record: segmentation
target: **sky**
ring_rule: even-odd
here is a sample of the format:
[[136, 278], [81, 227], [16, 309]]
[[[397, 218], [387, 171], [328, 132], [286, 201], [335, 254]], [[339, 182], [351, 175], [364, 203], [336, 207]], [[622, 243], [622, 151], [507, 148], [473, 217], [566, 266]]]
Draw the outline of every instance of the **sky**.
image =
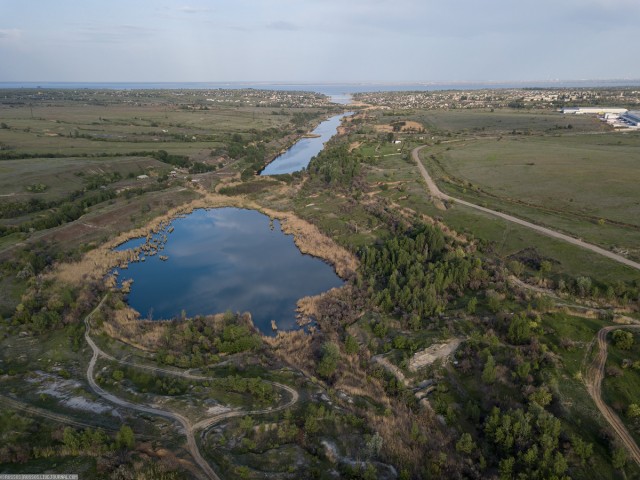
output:
[[0, 0], [0, 81], [133, 82], [368, 82], [481, 82], [620, 79], [640, 79], [638, 55], [640, 40], [640, 0], [233, 0], [54, 0]]

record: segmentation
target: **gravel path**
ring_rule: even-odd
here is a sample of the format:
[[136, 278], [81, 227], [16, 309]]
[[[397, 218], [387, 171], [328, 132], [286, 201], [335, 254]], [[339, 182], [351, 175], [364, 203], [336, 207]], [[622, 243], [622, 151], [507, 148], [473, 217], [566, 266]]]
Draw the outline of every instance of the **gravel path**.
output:
[[587, 390], [599, 410], [616, 433], [631, 457], [640, 466], [640, 449], [634, 439], [628, 431], [616, 413], [603, 401], [601, 391], [601, 384], [604, 377], [604, 373], [607, 356], [607, 334], [613, 330], [629, 328], [640, 328], [640, 325], [622, 325], [608, 326], [601, 329], [598, 333], [596, 338], [598, 347], [598, 352], [593, 362], [589, 368], [585, 380]]
[[92, 390], [98, 395], [110, 402], [123, 407], [142, 412], [164, 417], [179, 423], [183, 429], [186, 437], [188, 450], [207, 478], [215, 480], [221, 479], [202, 456], [195, 439], [194, 432], [200, 429], [207, 428], [214, 424], [227, 418], [246, 415], [254, 415], [274, 412], [288, 408], [298, 401], [299, 395], [296, 390], [288, 386], [274, 382], [268, 382], [277, 388], [287, 391], [290, 395], [289, 401], [277, 407], [249, 411], [237, 410], [228, 411], [205, 419], [193, 425], [189, 421], [186, 417], [174, 412], [129, 402], [114, 395], [104, 390], [95, 382], [94, 373], [96, 361], [100, 356], [119, 363], [153, 371], [195, 380], [209, 380], [209, 377], [194, 375], [189, 373], [133, 363], [117, 359], [101, 350], [90, 336], [90, 319], [100, 309], [107, 298], [107, 293], [93, 311], [86, 316], [84, 321], [86, 326], [85, 339], [92, 350], [93, 354], [88, 366], [86, 376]]
[[[598, 353], [587, 373], [585, 381], [588, 392], [599, 410], [616, 433], [633, 460], [640, 465], [640, 449], [637, 444], [615, 412], [602, 400], [601, 388], [607, 356], [607, 343], [606, 338], [608, 333], [613, 330], [623, 328], [640, 328], [640, 325], [617, 325], [602, 328], [598, 333], [596, 339], [598, 346]], [[490, 214], [532, 229], [551, 237], [559, 239], [599, 254], [640, 271], [640, 264], [621, 256], [581, 240], [533, 223], [450, 196], [440, 191], [435, 183], [428, 173], [419, 157], [419, 152], [426, 146], [419, 146], [412, 151], [412, 156], [422, 175], [432, 196], [439, 201], [446, 200], [461, 204]]]
[[440, 190], [428, 173], [419, 157], [419, 153], [425, 146], [416, 147], [412, 152], [412, 156], [418, 167], [422, 176], [427, 184], [429, 190], [432, 196], [438, 201], [451, 201], [501, 218], [506, 220], [529, 228], [550, 237], [555, 238], [591, 251], [623, 264], [635, 269], [640, 270], [640, 264], [624, 257], [604, 249], [598, 246], [583, 241], [579, 239], [536, 224], [521, 219], [510, 215], [477, 205], [464, 200], [452, 197]]

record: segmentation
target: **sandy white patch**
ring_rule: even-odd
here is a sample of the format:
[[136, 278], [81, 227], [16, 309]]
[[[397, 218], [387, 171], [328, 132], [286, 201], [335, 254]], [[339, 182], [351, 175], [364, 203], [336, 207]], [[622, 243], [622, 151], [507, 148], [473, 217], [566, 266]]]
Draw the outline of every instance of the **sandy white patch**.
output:
[[120, 415], [115, 409], [101, 402], [87, 399], [82, 396], [78, 395], [76, 391], [83, 388], [82, 384], [76, 380], [66, 379], [40, 371], [34, 371], [32, 376], [26, 379], [29, 383], [38, 385], [37, 393], [49, 395], [60, 400], [60, 403], [70, 408], [80, 410], [101, 414], [109, 412], [111, 415], [119, 417]]

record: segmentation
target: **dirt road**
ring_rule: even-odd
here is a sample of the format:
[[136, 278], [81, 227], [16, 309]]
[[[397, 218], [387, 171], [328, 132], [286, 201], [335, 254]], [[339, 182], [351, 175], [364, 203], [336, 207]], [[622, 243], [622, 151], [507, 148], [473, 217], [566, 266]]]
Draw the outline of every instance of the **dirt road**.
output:
[[591, 251], [623, 264], [635, 269], [640, 270], [640, 264], [597, 246], [583, 241], [579, 239], [533, 223], [529, 222], [507, 214], [486, 208], [469, 202], [464, 200], [452, 197], [440, 191], [438, 187], [428, 173], [419, 157], [419, 153], [425, 146], [416, 147], [412, 152], [412, 156], [418, 167], [422, 176], [427, 184], [429, 190], [435, 201], [436, 205], [443, 200], [450, 201], [490, 214], [534, 230], [547, 236], [558, 239]]
[[92, 349], [93, 354], [88, 366], [86, 375], [89, 385], [95, 393], [111, 403], [130, 409], [164, 417], [180, 424], [185, 433], [188, 451], [208, 479], [219, 480], [221, 479], [202, 456], [196, 442], [194, 433], [201, 429], [207, 428], [216, 423], [225, 419], [237, 416], [270, 413], [288, 408], [298, 401], [299, 395], [296, 390], [288, 386], [275, 382], [270, 382], [274, 387], [282, 389], [289, 393], [290, 397], [289, 401], [279, 406], [258, 410], [247, 411], [239, 410], [228, 411], [205, 419], [192, 426], [186, 417], [174, 412], [129, 402], [114, 395], [104, 390], [95, 382], [94, 373], [96, 361], [100, 356], [119, 363], [153, 371], [195, 380], [209, 380], [211, 377], [199, 376], [184, 372], [137, 364], [117, 359], [103, 351], [99, 348], [90, 336], [90, 321], [92, 317], [102, 306], [109, 295], [105, 295], [95, 309], [85, 317], [85, 340]]
[[98, 305], [85, 319], [86, 330], [85, 333], [85, 339], [93, 351], [93, 354], [87, 369], [87, 379], [92, 390], [98, 395], [110, 402], [123, 407], [167, 418], [180, 424], [184, 430], [187, 440], [188, 450], [198, 465], [205, 474], [207, 478], [215, 480], [221, 480], [220, 479], [205, 459], [201, 455], [194, 437], [192, 426], [188, 420], [183, 416], [177, 413], [163, 410], [147, 406], [135, 404], [122, 399], [106, 391], [96, 384], [94, 377], [94, 372], [96, 361], [101, 354], [113, 359], [113, 357], [106, 355], [95, 343], [90, 336], [90, 319], [102, 306], [108, 295], [105, 295]]
[[585, 382], [589, 395], [591, 396], [599, 410], [616, 433], [631, 457], [640, 466], [640, 449], [634, 439], [630, 434], [618, 416], [603, 400], [601, 394], [601, 384], [604, 377], [604, 373], [607, 356], [607, 348], [608, 346], [606, 338], [609, 332], [618, 329], [640, 328], [640, 325], [622, 325], [608, 326], [601, 329], [596, 336], [598, 352], [595, 358], [587, 371]]

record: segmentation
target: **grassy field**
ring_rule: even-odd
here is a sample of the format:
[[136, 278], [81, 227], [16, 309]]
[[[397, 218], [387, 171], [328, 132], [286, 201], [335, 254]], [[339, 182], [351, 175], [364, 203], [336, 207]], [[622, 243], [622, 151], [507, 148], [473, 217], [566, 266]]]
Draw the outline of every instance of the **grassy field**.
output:
[[[121, 178], [125, 179], [129, 178], [129, 182], [122, 182], [121, 187], [143, 183], [129, 177], [152, 173], [169, 171], [171, 167], [150, 157], [133, 157], [99, 158], [81, 158], [77, 157], [63, 158], [31, 158], [15, 160], [5, 160], [0, 163], [0, 196], [7, 201], [24, 201], [33, 198], [38, 198], [46, 201], [64, 198], [72, 191], [84, 189], [88, 183], [102, 175], [119, 174]], [[30, 191], [29, 186], [44, 185], [42, 192]]]
[[220, 146], [227, 133], [245, 133], [251, 129], [261, 130], [284, 127], [290, 121], [290, 115], [273, 115], [271, 111], [263, 108], [241, 107], [234, 108], [220, 107], [215, 109], [186, 111], [175, 107], [164, 107], [156, 105], [131, 107], [118, 105], [105, 107], [74, 105], [70, 106], [49, 106], [35, 109], [33, 118], [28, 107], [6, 109], [0, 109], [0, 120], [9, 127], [0, 129], [0, 140], [3, 150], [34, 153], [92, 154], [97, 152], [122, 153], [138, 150], [150, 150], [163, 148], [173, 153], [185, 154]]
[[[439, 111], [413, 109], [386, 111], [369, 111], [349, 139], [370, 162], [366, 179], [378, 186], [377, 197], [440, 219], [454, 229], [479, 239], [504, 260], [531, 247], [553, 264], [554, 274], [584, 275], [608, 281], [639, 279], [636, 270], [618, 265], [602, 257], [464, 206], [454, 205], [445, 211], [435, 208], [409, 155], [413, 146], [429, 144], [421, 153], [423, 162], [442, 189], [454, 196], [562, 231], [635, 259], [640, 258], [640, 198], [636, 187], [640, 180], [640, 134], [612, 132], [604, 123], [592, 116], [569, 116], [550, 111], [482, 110]], [[387, 133], [379, 133], [380, 127], [403, 121], [418, 122], [425, 127], [425, 132], [413, 133], [394, 132], [394, 137], [400, 144], [388, 143]]]
[[[523, 111], [506, 109], [493, 111], [485, 110], [417, 110], [387, 112], [378, 118], [379, 123], [389, 123], [395, 120], [409, 120], [418, 122], [425, 127], [426, 133], [446, 136], [469, 135], [480, 136], [499, 135], [506, 135], [515, 132], [522, 134], [556, 133], [569, 131], [578, 132], [607, 131], [606, 125], [591, 116], [564, 115], [556, 112], [544, 111]], [[570, 129], [566, 128], [571, 125]]]
[[[637, 271], [619, 264], [596, 254], [537, 233], [529, 229], [460, 205], [456, 205], [444, 211], [436, 208], [431, 201], [427, 191], [414, 163], [409, 160], [409, 153], [416, 142], [403, 144], [399, 153], [397, 145], [369, 140], [362, 143], [360, 150], [364, 156], [374, 159], [366, 168], [367, 180], [376, 187], [374, 191], [376, 197], [441, 220], [445, 224], [457, 231], [478, 239], [494, 254], [506, 261], [529, 248], [534, 248], [542, 258], [552, 262], [552, 274], [567, 274], [571, 276], [587, 276], [605, 281], [615, 281], [619, 280], [632, 281], [638, 278]], [[322, 213], [324, 203], [315, 199], [313, 208], [317, 209], [320, 221], [329, 222], [331, 217], [326, 212]], [[593, 231], [605, 229], [610, 227], [587, 222], [580, 221], [583, 226]], [[359, 234], [365, 242], [370, 227], [360, 229]], [[360, 135], [352, 135], [352, 140], [362, 141]], [[425, 164], [430, 165], [427, 151]], [[633, 230], [628, 235], [633, 236], [637, 234]]]
[[501, 140], [473, 140], [457, 142], [445, 147], [441, 145], [423, 151], [423, 159], [445, 190], [456, 196], [552, 227], [637, 259], [640, 254], [640, 201], [636, 189], [640, 174], [636, 165], [640, 159], [640, 135], [616, 134], [551, 137], [512, 137]]
[[577, 215], [586, 215], [640, 226], [640, 199], [637, 194], [637, 185], [640, 181], [640, 135], [626, 136], [612, 134], [595, 137], [589, 136], [521, 138], [515, 137], [498, 142], [488, 140], [459, 145], [444, 154], [441, 163], [452, 176], [470, 181], [472, 190], [476, 184], [490, 193]]

